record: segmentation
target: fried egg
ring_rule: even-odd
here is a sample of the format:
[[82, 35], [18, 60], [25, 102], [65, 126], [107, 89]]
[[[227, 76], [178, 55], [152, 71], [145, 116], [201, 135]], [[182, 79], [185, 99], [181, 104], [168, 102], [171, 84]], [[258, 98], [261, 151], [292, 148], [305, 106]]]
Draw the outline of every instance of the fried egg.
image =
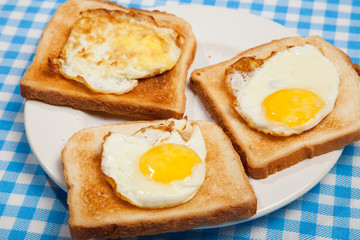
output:
[[106, 138], [103, 144], [102, 158], [101, 163], [101, 169], [119, 197], [139, 207], [150, 208], [161, 208], [173, 206], [186, 202], [193, 198], [204, 181], [206, 170], [205, 160], [207, 153], [205, 142], [203, 138], [198, 124], [189, 125], [185, 120], [169, 120], [165, 124], [157, 126], [151, 126], [144, 128], [132, 135], [126, 135], [121, 133], [111, 132]]
[[334, 107], [338, 93], [339, 85], [339, 75], [333, 63], [325, 57], [322, 54], [317, 48], [307, 43], [306, 45], [290, 47], [285, 50], [273, 54], [267, 59], [263, 60], [249, 57], [239, 59], [239, 61], [226, 70], [226, 78], [227, 84], [234, 98], [234, 108], [247, 123], [251, 127], [263, 132], [279, 136], [288, 136], [294, 134], [299, 134], [314, 127], [331, 112]]
[[126, 13], [114, 10], [96, 9], [82, 12], [79, 18], [72, 27], [67, 41], [60, 55], [59, 59], [55, 60], [59, 67], [59, 71], [65, 78], [76, 80], [84, 84], [92, 90], [97, 92], [121, 94], [128, 92], [137, 86], [139, 79], [155, 76], [173, 68], [180, 56], [181, 50], [178, 44], [178, 35], [176, 31], [170, 28], [163, 27], [159, 27], [153, 18], [145, 15], [138, 16], [135, 12]]

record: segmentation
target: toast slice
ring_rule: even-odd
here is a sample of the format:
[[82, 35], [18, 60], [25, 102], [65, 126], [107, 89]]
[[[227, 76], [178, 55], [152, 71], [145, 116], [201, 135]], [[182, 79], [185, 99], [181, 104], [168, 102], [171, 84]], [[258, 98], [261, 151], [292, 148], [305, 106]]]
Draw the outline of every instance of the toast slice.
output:
[[[189, 23], [175, 15], [164, 12], [143, 10], [131, 8], [125, 8], [112, 2], [100, 0], [69, 0], [58, 8], [44, 30], [40, 39], [33, 62], [24, 75], [20, 83], [21, 95], [27, 99], [39, 100], [53, 105], [68, 106], [81, 110], [100, 111], [136, 119], [152, 119], [181, 118], [185, 110], [185, 86], [188, 70], [193, 61], [196, 50], [196, 40]], [[64, 46], [70, 33], [71, 27], [78, 17], [81, 11], [100, 8], [128, 12], [134, 12], [138, 15], [144, 14], [152, 17], [160, 27], [168, 27], [174, 29], [181, 38], [181, 56], [174, 67], [162, 74], [139, 80], [137, 87], [128, 93], [120, 95], [95, 92], [89, 89], [83, 84], [65, 78], [59, 73], [54, 73], [48, 66], [49, 59], [57, 58]]]
[[206, 159], [206, 174], [204, 182], [194, 197], [189, 201], [178, 206], [160, 209], [139, 208], [117, 197], [111, 187], [101, 173], [100, 163], [103, 139], [109, 131], [127, 134], [132, 134], [141, 128], [149, 125], [161, 123], [163, 121], [135, 121], [126, 123], [106, 125], [99, 127], [84, 129], [74, 134], [69, 140], [62, 152], [62, 160], [66, 182], [69, 190], [68, 195], [68, 201], [70, 217], [69, 224], [72, 237], [76, 239], [99, 238], [113, 238], [140, 235], [150, 235], [165, 232], [181, 231], [205, 225], [224, 223], [232, 219], [252, 216], [257, 212], [257, 200], [238, 155], [233, 148], [230, 140], [215, 123], [207, 121], [198, 121], [208, 151]]
[[[239, 154], [247, 172], [252, 178], [259, 179], [265, 178], [269, 175], [293, 165], [303, 160], [335, 150], [360, 139], [360, 87], [359, 66], [351, 62], [350, 58], [343, 52], [321, 38], [317, 36], [304, 37], [293, 37], [276, 40], [253, 48], [240, 53], [233, 58], [218, 64], [195, 70], [191, 74], [190, 83], [192, 89], [198, 96], [212, 117], [223, 129], [230, 138], [236, 150]], [[287, 137], [279, 137], [261, 133], [251, 128], [247, 124], [232, 108], [232, 99], [226, 88], [224, 80], [225, 69], [230, 65], [242, 57], [254, 57], [258, 59], [265, 59], [274, 51], [281, 51], [290, 46], [298, 46], [310, 43], [317, 48], [335, 65], [340, 77], [339, 93], [334, 107], [331, 113], [326, 117], [314, 128], [300, 134]]]

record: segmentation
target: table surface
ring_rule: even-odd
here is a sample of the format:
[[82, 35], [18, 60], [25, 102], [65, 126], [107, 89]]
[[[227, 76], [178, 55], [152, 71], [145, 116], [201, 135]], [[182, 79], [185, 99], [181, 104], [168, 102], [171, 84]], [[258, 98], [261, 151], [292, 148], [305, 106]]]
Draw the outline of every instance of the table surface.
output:
[[[0, 0], [0, 150], [0, 239], [70, 239], [68, 220], [67, 194], [52, 181], [42, 169], [30, 148], [24, 129], [24, 100], [20, 94], [19, 82], [27, 67], [31, 64], [41, 32], [57, 8], [65, 0]], [[302, 238], [311, 239], [315, 238], [326, 239], [360, 239], [360, 141], [345, 147], [343, 152], [337, 163], [321, 181], [307, 193], [286, 206], [270, 214], [251, 221], [227, 227], [202, 230], [193, 230], [177, 233], [169, 233], [137, 239], [245, 239], [283, 238], [288, 239]], [[360, 1], [349, 1], [325, 0], [317, 1], [276, 1], [244, 0], [240, 2], [219, 0], [143, 0], [126, 0], [117, 2], [126, 7], [144, 8], [161, 6], [169, 4], [199, 4], [243, 10], [279, 23], [303, 36], [312, 35], [319, 35], [348, 54], [353, 62], [359, 64], [360, 52]]]

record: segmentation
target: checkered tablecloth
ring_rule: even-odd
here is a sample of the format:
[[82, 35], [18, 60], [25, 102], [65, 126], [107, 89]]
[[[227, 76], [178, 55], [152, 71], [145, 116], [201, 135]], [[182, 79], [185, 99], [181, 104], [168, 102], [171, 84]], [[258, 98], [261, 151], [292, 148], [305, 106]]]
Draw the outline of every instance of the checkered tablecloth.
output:
[[[68, 195], [48, 178], [29, 147], [24, 128], [24, 100], [20, 95], [19, 82], [27, 67], [31, 64], [38, 41], [45, 26], [59, 5], [64, 0], [0, 0], [0, 203], [0, 239], [70, 239], [68, 224], [69, 217], [66, 199]], [[139, 239], [258, 239], [298, 239], [360, 239], [360, 143], [357, 142], [346, 147], [337, 163], [320, 183], [303, 196], [286, 206], [272, 213], [255, 220], [227, 227], [202, 230], [192, 230], [179, 233], [170, 233], [147, 237], [139, 237]], [[348, 54], [355, 63], [359, 64], [360, 58], [360, 1], [322, 0], [318, 1], [248, 0], [237, 1], [211, 0], [171, 0], [167, 1], [157, 0], [120, 0], [119, 3], [127, 7], [145, 8], [173, 4], [199, 4], [245, 10], [250, 13], [267, 18], [283, 25], [303, 36], [312, 35], [319, 35]]]

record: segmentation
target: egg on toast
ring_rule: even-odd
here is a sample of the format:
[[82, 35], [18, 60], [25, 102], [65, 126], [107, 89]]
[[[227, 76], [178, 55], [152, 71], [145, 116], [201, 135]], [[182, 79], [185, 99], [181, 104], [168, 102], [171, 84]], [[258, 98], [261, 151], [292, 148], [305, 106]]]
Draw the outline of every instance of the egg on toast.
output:
[[185, 110], [185, 86], [188, 70], [194, 58], [196, 50], [196, 40], [190, 24], [181, 18], [166, 12], [154, 11], [123, 7], [111, 1], [91, 0], [69, 0], [60, 6], [46, 26], [37, 47], [33, 61], [25, 73], [20, 83], [20, 92], [23, 97], [30, 100], [39, 100], [52, 105], [72, 107], [76, 109], [89, 111], [104, 112], [132, 119], [149, 119], [182, 118]]
[[[62, 152], [62, 161], [64, 168], [64, 175], [68, 189], [69, 221], [70, 233], [74, 239], [105, 238], [114, 238], [143, 235], [150, 235], [168, 232], [182, 231], [205, 225], [224, 223], [233, 219], [253, 216], [257, 210], [257, 198], [241, 163], [239, 156], [234, 149], [229, 138], [215, 123], [207, 121], [171, 120], [162, 121], [135, 121], [117, 124], [113, 124], [83, 129], [73, 135], [67, 143]], [[188, 164], [176, 167], [177, 163], [176, 157], [168, 164], [161, 160], [161, 156], [173, 155], [174, 150], [176, 154], [189, 154]], [[120, 165], [127, 165], [125, 170], [115, 170], [114, 174], [107, 171], [118, 167], [112, 165], [112, 156], [116, 160], [123, 161]], [[145, 204], [138, 205], [141, 195], [150, 196], [142, 200], [149, 201]], [[153, 180], [146, 172], [149, 168], [154, 170]], [[151, 160], [151, 150], [156, 152], [156, 159]], [[115, 179], [122, 187], [116, 187], [113, 181]], [[119, 177], [118, 171], [123, 171], [123, 178]], [[164, 147], [159, 155], [157, 147]], [[169, 199], [177, 201], [169, 206]], [[126, 180], [128, 174], [132, 175], [130, 181]], [[109, 132], [114, 138], [109, 140]], [[186, 198], [183, 191], [189, 192]], [[206, 154], [202, 147], [205, 143]], [[188, 170], [194, 173], [189, 175]], [[150, 206], [154, 203], [159, 206]], [[180, 144], [185, 148], [179, 148]], [[173, 173], [179, 170], [177, 174]]]
[[[239, 53], [232, 59], [210, 66], [195, 70], [191, 73], [190, 82], [192, 90], [196, 93], [211, 116], [224, 130], [231, 139], [235, 148], [241, 157], [245, 168], [250, 176], [256, 179], [266, 178], [270, 175], [289, 167], [305, 159], [320, 155], [341, 148], [360, 139], [360, 84], [359, 67], [342, 51], [318, 36], [291, 37], [275, 40]], [[261, 77], [260, 82], [256, 79]]]

